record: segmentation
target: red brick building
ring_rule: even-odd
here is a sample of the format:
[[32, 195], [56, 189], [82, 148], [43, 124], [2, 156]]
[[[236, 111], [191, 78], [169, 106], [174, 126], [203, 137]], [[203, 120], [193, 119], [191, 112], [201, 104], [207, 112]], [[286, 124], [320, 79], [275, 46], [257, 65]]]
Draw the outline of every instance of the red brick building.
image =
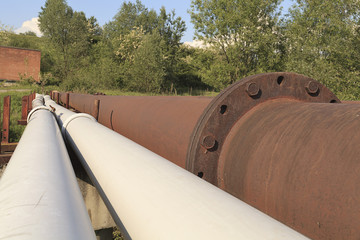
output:
[[39, 81], [40, 68], [41, 52], [37, 50], [25, 49], [9, 47], [0, 46], [0, 80], [11, 80], [16, 81], [20, 80], [20, 76], [27, 77], [31, 77], [37, 81]]

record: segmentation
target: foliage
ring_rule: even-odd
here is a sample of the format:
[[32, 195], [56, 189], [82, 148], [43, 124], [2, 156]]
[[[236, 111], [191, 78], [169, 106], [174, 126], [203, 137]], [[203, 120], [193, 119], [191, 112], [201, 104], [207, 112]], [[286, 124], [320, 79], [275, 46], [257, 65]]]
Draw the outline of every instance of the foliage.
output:
[[153, 10], [149, 10], [138, 0], [134, 3], [130, 2], [124, 2], [121, 7], [118, 13], [114, 17], [112, 21], [105, 25], [104, 30], [105, 28], [105, 33], [106, 37], [111, 39], [119, 36], [120, 35], [124, 35], [128, 34], [135, 28], [141, 28], [147, 33], [152, 32], [156, 25], [157, 21], [157, 13]]
[[[181, 43], [181, 39], [186, 29], [185, 22], [172, 11], [168, 11], [163, 7], [157, 11], [149, 9], [139, 1], [123, 2], [114, 18], [101, 28], [94, 17], [87, 18], [83, 12], [76, 12], [63, 0], [47, 0], [39, 15], [40, 28], [43, 33], [43, 37], [38, 37], [33, 33], [16, 34], [8, 27], [0, 23], [0, 45], [41, 50], [41, 86], [58, 85], [64, 90], [88, 92], [96, 92], [100, 89], [146, 92], [152, 94], [192, 94], [200, 90], [220, 90], [246, 76], [258, 73], [276, 71], [290, 71], [304, 74], [319, 80], [340, 97], [346, 99], [360, 99], [360, 74], [360, 2], [353, 0], [297, 0], [287, 15], [280, 15], [279, 5], [282, 0], [193, 0], [189, 12], [194, 23], [196, 39], [204, 42], [201, 48], [192, 48]], [[27, 85], [26, 81], [21, 83]]]
[[209, 50], [214, 56], [210, 66], [205, 66], [200, 73], [203, 81], [217, 89], [221, 89], [245, 76], [261, 72], [276, 71], [281, 69], [280, 34], [279, 36], [278, 21], [280, 0], [256, 0], [252, 1], [240, 0], [192, 0], [190, 14], [196, 31], [195, 34], [198, 39], [203, 41], [211, 46]]
[[159, 33], [163, 38], [166, 42], [167, 46], [172, 47], [179, 47], [181, 38], [186, 30], [185, 22], [180, 18], [182, 17], [176, 17], [175, 10], [172, 10], [171, 13], [167, 13], [165, 7], [160, 8], [160, 13], [157, 18], [158, 20], [157, 29]]
[[40, 8], [43, 10], [39, 13], [39, 26], [51, 49], [50, 54], [54, 63], [52, 73], [61, 80], [67, 82], [65, 85], [70, 81], [76, 81], [76, 72], [81, 68], [86, 65], [91, 44], [97, 42], [98, 36], [101, 32], [95, 18], [87, 19], [84, 13], [73, 11], [71, 7], [67, 5], [66, 0], [47, 0], [44, 7]]
[[164, 83], [165, 74], [164, 61], [165, 61], [161, 45], [163, 45], [162, 39], [159, 34], [153, 33], [155, 34], [149, 34], [144, 36], [139, 47], [135, 51], [132, 58], [127, 58], [124, 64], [126, 70], [124, 80], [127, 87], [132, 90], [143, 92], [160, 92]]
[[0, 22], [0, 45], [5, 45], [5, 47], [8, 43], [9, 39], [9, 35], [12, 31], [12, 29], [10, 27], [5, 25]]
[[138, 27], [134, 27], [128, 34], [124, 35], [120, 35], [120, 36], [113, 39], [112, 40], [112, 44], [114, 48], [114, 53], [119, 62], [127, 61], [131, 62], [133, 61], [134, 53], [139, 47], [142, 43], [142, 41], [145, 35], [145, 31], [143, 30], [142, 26]]
[[308, 0], [298, 0], [296, 5], [290, 10], [290, 16], [286, 24], [286, 30], [285, 32], [287, 40], [286, 53], [286, 70], [301, 73], [317, 79], [333, 90], [335, 94], [345, 93], [358, 98], [360, 97], [359, 88], [360, 67], [358, 63], [360, 59], [359, 38], [359, 29], [360, 5], [359, 1], [347, 0], [334, 0], [330, 1]]
[[153, 10], [148, 10], [140, 1], [136, 1], [136, 3], [124, 2], [121, 8], [112, 21], [105, 26], [104, 33], [104, 41], [112, 51], [112, 55], [107, 55], [107, 58], [111, 58], [113, 62], [117, 62], [120, 69], [117, 81], [119, 87], [122, 87], [130, 90], [160, 92], [175, 85], [178, 86], [185, 85], [186, 79], [183, 78], [184, 73], [184, 69], [179, 69], [182, 65], [180, 46], [180, 41], [186, 28], [184, 22], [181, 18], [176, 16], [174, 11], [167, 13], [165, 8], [161, 8], [159, 15]]
[[31, 85], [36, 83], [35, 79], [31, 76], [27, 76], [26, 74], [19, 74], [20, 79], [19, 83], [21, 84], [19, 85]]
[[7, 45], [14, 47], [15, 47], [40, 50], [40, 45], [38, 39], [39, 39], [36, 35], [32, 35], [29, 31], [27, 34], [21, 34], [9, 33], [8, 36], [8, 41]]

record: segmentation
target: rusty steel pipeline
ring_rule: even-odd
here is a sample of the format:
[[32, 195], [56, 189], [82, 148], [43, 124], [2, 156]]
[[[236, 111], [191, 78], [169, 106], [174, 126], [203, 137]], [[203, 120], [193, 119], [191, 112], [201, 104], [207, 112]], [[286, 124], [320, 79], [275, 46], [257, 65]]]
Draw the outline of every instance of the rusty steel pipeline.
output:
[[[171, 161], [181, 167], [185, 168], [187, 150], [191, 134], [203, 110], [211, 102], [212, 98], [208, 97], [179, 97], [157, 96], [113, 96], [91, 95], [68, 93], [61, 93], [60, 100], [65, 105], [66, 94], [69, 94], [69, 106], [77, 111], [90, 114], [98, 120], [98, 122], [115, 131]], [[98, 106], [96, 104], [99, 99]], [[97, 114], [94, 113], [98, 110]]]
[[360, 239], [360, 185], [360, 151], [358, 147], [360, 140], [358, 133], [360, 129], [360, 110], [357, 104], [341, 103], [339, 99], [323, 85], [312, 79], [295, 73], [269, 73], [247, 77], [230, 86], [214, 98], [193, 97], [116, 97], [69, 94], [69, 106], [81, 112], [92, 113], [97, 108], [99, 122], [133, 140], [255, 207], [300, 232], [313, 239]]

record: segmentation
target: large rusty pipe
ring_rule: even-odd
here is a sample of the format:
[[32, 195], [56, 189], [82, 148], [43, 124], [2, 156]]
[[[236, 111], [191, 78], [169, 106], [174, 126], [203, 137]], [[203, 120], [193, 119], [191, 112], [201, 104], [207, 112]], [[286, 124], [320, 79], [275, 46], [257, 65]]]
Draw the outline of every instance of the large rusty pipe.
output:
[[[196, 99], [187, 103], [179, 98], [176, 105], [188, 110], [187, 114], [176, 115], [177, 109], [165, 104], [157, 104], [156, 97], [113, 97], [111, 101], [105, 96], [92, 96], [70, 95], [70, 106], [80, 111], [91, 112], [91, 105], [94, 98], [100, 99], [99, 120], [105, 116], [118, 126], [113, 129], [136, 141], [143, 141], [142, 145], [161, 155], [159, 145], [166, 147], [168, 158], [209, 182], [223, 189], [313, 239], [360, 239], [360, 206], [360, 191], [359, 180], [360, 166], [358, 145], [360, 140], [358, 136], [360, 111], [357, 104], [344, 104], [324, 86], [311, 78], [292, 73], [272, 73], [256, 75], [246, 78], [230, 86], [213, 99], [208, 98], [196, 106]], [[183, 134], [179, 141], [182, 148], [157, 134], [167, 134], [168, 128], [177, 129], [172, 135]], [[122, 120], [122, 115], [130, 116], [131, 123]], [[117, 118], [109, 117], [111, 111], [120, 114]], [[112, 108], [106, 115], [101, 108]], [[175, 115], [178, 121], [166, 121]], [[164, 97], [164, 102], [171, 101], [172, 97]], [[148, 124], [146, 119], [157, 119]], [[109, 120], [102, 123], [109, 127]], [[185, 165], [183, 159], [186, 154]]]
[[217, 174], [217, 185], [221, 188], [236, 196], [266, 213], [277, 218], [305, 234], [315, 239], [360, 239], [360, 208], [359, 203], [360, 163], [359, 159], [360, 151], [359, 145], [360, 141], [360, 109], [350, 104], [338, 104], [306, 103], [294, 101], [274, 100], [257, 106], [245, 115], [233, 126], [224, 142], [218, 163]]
[[69, 94], [69, 103], [70, 107], [80, 112], [87, 113], [93, 115], [96, 108], [95, 100], [99, 100], [98, 114], [98, 122], [111, 129], [131, 139], [137, 143], [145, 147], [180, 166], [185, 168], [187, 150], [189, 143], [190, 137], [197, 122], [204, 109], [211, 102], [212, 98], [208, 97], [179, 97], [157, 96], [146, 97], [132, 96], [113, 96], [91, 95], [68, 93], [61, 93], [61, 102], [65, 105], [66, 94]]

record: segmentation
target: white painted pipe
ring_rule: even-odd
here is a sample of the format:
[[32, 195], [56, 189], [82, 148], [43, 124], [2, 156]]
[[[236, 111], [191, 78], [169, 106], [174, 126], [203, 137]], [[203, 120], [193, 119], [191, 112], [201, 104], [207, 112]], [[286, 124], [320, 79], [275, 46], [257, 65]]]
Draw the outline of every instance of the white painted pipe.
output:
[[44, 104], [44, 96], [40, 94], [37, 94], [36, 92], [36, 96], [35, 98], [32, 102], [32, 108], [35, 108], [39, 106], [43, 106]]
[[15, 151], [0, 181], [0, 239], [35, 240], [50, 239], [61, 240], [96, 239], [87, 211], [80, 192], [70, 160], [59, 129], [52, 113], [43, 106], [36, 106], [31, 115], [27, 126]]
[[45, 97], [45, 105], [54, 107], [58, 122], [61, 126], [65, 123], [64, 130], [66, 139], [75, 151], [108, 207], [115, 221], [128, 239], [198, 239], [275, 240], [291, 240], [308, 239], [302, 235], [227, 193], [212, 185], [130, 140], [99, 124], [90, 117], [75, 117], [76, 114], [58, 105], [47, 97]]

